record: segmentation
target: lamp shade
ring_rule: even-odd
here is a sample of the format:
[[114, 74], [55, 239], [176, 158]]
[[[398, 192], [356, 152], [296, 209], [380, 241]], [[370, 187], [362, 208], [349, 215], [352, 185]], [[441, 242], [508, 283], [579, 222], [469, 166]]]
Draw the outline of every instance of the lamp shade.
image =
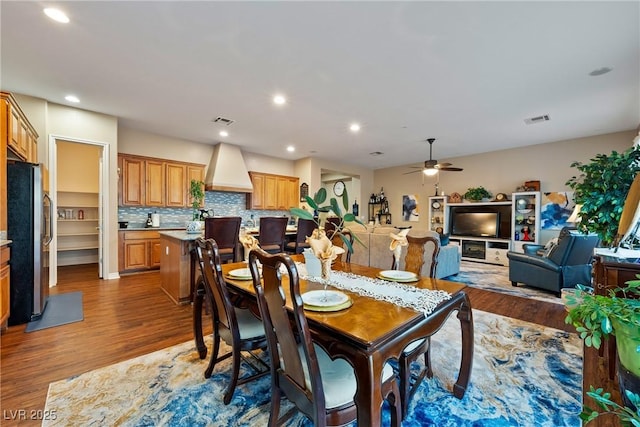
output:
[[579, 214], [582, 207], [582, 205], [580, 204], [576, 204], [572, 213], [568, 219], [567, 218], [567, 222], [572, 223], [576, 223], [580, 222]]

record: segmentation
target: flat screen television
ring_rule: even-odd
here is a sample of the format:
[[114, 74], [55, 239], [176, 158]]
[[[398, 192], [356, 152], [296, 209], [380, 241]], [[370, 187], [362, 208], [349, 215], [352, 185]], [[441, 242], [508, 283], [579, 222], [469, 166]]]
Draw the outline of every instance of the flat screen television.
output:
[[498, 212], [454, 212], [452, 215], [451, 234], [459, 236], [481, 237], [494, 238], [498, 237], [498, 233], [500, 217]]

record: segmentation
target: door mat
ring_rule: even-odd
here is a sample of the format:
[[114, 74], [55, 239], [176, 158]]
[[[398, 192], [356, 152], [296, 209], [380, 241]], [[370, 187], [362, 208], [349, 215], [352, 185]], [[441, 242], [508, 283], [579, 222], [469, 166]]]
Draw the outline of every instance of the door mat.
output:
[[28, 323], [25, 332], [31, 332], [44, 329], [84, 320], [83, 313], [82, 292], [78, 291], [50, 296], [43, 314], [41, 318], [37, 320]]

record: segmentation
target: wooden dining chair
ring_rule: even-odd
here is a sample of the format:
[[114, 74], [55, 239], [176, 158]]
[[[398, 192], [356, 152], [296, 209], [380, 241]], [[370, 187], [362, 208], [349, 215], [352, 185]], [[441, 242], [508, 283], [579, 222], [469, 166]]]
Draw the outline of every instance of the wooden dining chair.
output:
[[268, 253], [279, 253], [284, 252], [284, 249], [286, 241], [286, 228], [288, 221], [288, 217], [261, 217], [259, 223], [259, 229], [258, 240], [261, 248]]
[[[207, 351], [202, 334], [202, 309], [204, 301], [209, 305], [213, 329], [213, 347], [210, 357], [209, 364], [204, 373], [205, 378], [210, 378], [216, 364], [230, 357], [232, 358], [232, 367], [231, 378], [224, 395], [223, 402], [229, 404], [233, 396], [235, 387], [263, 376], [269, 373], [269, 365], [256, 353], [268, 349], [267, 340], [262, 322], [252, 314], [249, 309], [233, 307], [222, 273], [219, 252], [215, 240], [198, 238], [195, 243], [197, 255], [202, 275], [196, 286], [193, 311], [194, 336], [200, 359], [206, 358]], [[252, 370], [252, 374], [239, 378], [241, 360]], [[221, 339], [231, 347], [231, 351], [219, 357], [220, 343]], [[251, 358], [246, 357], [243, 353], [247, 353]]]
[[[403, 419], [407, 415], [409, 403], [426, 375], [429, 379], [433, 376], [430, 353], [430, 338], [428, 337], [411, 342], [403, 351], [399, 359], [400, 390], [401, 396]], [[437, 263], [437, 258], [440, 246], [438, 240], [431, 236], [414, 236], [410, 235], [406, 235], [408, 243], [404, 269], [412, 272], [419, 276], [422, 276], [422, 269], [425, 262], [425, 252], [427, 252], [430, 264], [428, 269], [430, 278], [435, 278]], [[411, 369], [413, 362], [418, 360], [424, 354], [424, 367], [414, 373]]]
[[[300, 290], [298, 271], [294, 263], [288, 255], [282, 254], [271, 255], [257, 248], [249, 253], [249, 263], [261, 315], [267, 336], [270, 355], [272, 387], [271, 404], [269, 426], [281, 425], [293, 415], [296, 408], [312, 420], [314, 426], [343, 425], [357, 419], [357, 413], [354, 398], [357, 389], [357, 385], [353, 367], [345, 359], [339, 358], [334, 360], [319, 346], [313, 343], [305, 315]], [[402, 414], [398, 387], [394, 372], [390, 365], [386, 364], [382, 373], [382, 383], [381, 392], [392, 408], [391, 419], [394, 426], [400, 425]], [[283, 394], [296, 406], [280, 417], [280, 402]], [[281, 280], [282, 275], [279, 271], [281, 266], [286, 267], [290, 292], [285, 292]], [[288, 310], [285, 295], [290, 295], [292, 310]], [[258, 267], [258, 261], [262, 266], [262, 273]]]
[[293, 254], [298, 254], [302, 253], [304, 249], [310, 247], [308, 243], [306, 243], [306, 238], [312, 235], [313, 231], [318, 227], [315, 221], [306, 219], [298, 218], [297, 230], [295, 240], [291, 242], [287, 242], [285, 246], [285, 252]]
[[221, 262], [238, 262], [239, 235], [242, 217], [214, 217], [212, 218], [205, 218], [205, 226], [204, 235], [205, 239], [214, 239], [218, 247]]

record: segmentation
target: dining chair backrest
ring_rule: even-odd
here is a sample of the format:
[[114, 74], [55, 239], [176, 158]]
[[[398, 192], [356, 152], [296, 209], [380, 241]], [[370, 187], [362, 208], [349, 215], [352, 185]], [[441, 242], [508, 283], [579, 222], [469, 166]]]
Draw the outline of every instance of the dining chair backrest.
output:
[[239, 235], [241, 223], [241, 217], [216, 217], [212, 218], [205, 218], [205, 226], [204, 235], [205, 239], [214, 239], [217, 245], [221, 261], [230, 261], [234, 262], [238, 261], [237, 257], [239, 242]]
[[[351, 263], [351, 258], [352, 252], [350, 252], [342, 237], [336, 236], [333, 241], [334, 245], [337, 245], [345, 249], [345, 253], [340, 256], [341, 261], [343, 256], [346, 263]], [[343, 229], [341, 232], [342, 236], [349, 242], [351, 248], [355, 247], [354, 246], [354, 236], [352, 232], [348, 229]]]
[[[211, 317], [213, 333], [213, 341], [209, 364], [204, 373], [205, 378], [210, 378], [214, 368], [221, 361], [231, 358], [231, 377], [223, 397], [224, 404], [229, 404], [233, 397], [236, 386], [252, 381], [269, 373], [270, 369], [267, 362], [261, 357], [263, 351], [268, 347], [266, 336], [262, 322], [247, 308], [234, 307], [233, 303], [222, 274], [219, 252], [215, 240], [199, 238], [195, 241], [197, 255], [202, 275], [198, 281], [197, 290], [194, 296], [193, 314], [195, 343], [200, 359], [206, 357], [207, 350], [202, 335], [202, 308], [204, 303], [212, 307]], [[239, 376], [242, 357], [241, 352], [247, 352], [253, 356], [252, 373], [248, 375]], [[229, 351], [219, 356], [221, 338], [228, 345]]]
[[340, 229], [341, 219], [337, 217], [327, 217], [324, 224], [324, 229], [327, 236], [332, 240], [335, 235], [335, 231]]
[[[304, 413], [314, 421], [314, 425], [326, 425], [326, 416], [325, 399], [318, 360], [304, 312], [300, 291], [298, 270], [288, 254], [279, 254], [271, 255], [257, 248], [249, 253], [249, 265], [252, 275], [260, 313], [264, 324], [271, 361], [272, 393], [283, 393]], [[280, 271], [281, 265], [287, 270], [289, 290], [283, 289]], [[291, 296], [292, 312], [286, 308], [287, 296]], [[260, 262], [262, 267], [260, 272], [257, 262]], [[279, 415], [271, 413], [271, 417]]]
[[[439, 241], [435, 237], [429, 236], [413, 236], [408, 233], [407, 238], [408, 245], [405, 260], [405, 270], [410, 271], [422, 277], [421, 271], [425, 262], [429, 262], [428, 277], [435, 279], [437, 263], [437, 257], [439, 253], [440, 247]], [[425, 253], [426, 252], [427, 256], [425, 259]]]
[[295, 240], [286, 244], [286, 252], [297, 254], [301, 253], [304, 249], [309, 247], [309, 245], [306, 241], [307, 237], [311, 236], [314, 230], [318, 228], [318, 227], [315, 221], [301, 218], [299, 218], [297, 224], [297, 229], [296, 236]]
[[196, 251], [202, 276], [206, 287], [205, 289], [210, 295], [213, 302], [214, 315], [217, 316], [217, 321], [222, 327], [219, 332], [228, 344], [239, 341], [238, 325], [235, 311], [233, 307], [227, 287], [223, 277], [217, 244], [214, 239], [206, 239], [198, 238], [196, 241]]
[[275, 253], [284, 252], [284, 248], [286, 239], [286, 229], [288, 218], [286, 217], [261, 217], [259, 224], [259, 233], [258, 240], [261, 248], [269, 253]]

